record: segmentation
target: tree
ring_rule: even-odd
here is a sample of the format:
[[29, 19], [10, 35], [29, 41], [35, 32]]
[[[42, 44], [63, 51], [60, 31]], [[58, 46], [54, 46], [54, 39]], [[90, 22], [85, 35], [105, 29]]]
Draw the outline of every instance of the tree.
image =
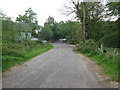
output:
[[47, 41], [51, 40], [51, 39], [53, 35], [53, 33], [51, 29], [48, 24], [45, 24], [40, 33], [39, 34], [40, 38], [41, 38], [45, 40], [49, 40]]
[[[120, 2], [109, 2], [105, 5], [107, 5], [106, 16], [106, 18], [110, 18], [108, 20], [103, 22], [103, 28], [102, 33], [103, 31], [103, 36], [99, 41], [99, 42], [103, 42], [104, 44], [105, 45], [109, 47], [115, 47], [119, 48], [120, 46], [120, 45], [119, 41], [120, 43], [119, 38], [119, 24], [120, 20], [119, 22], [120, 19], [118, 10], [120, 9]], [[113, 17], [116, 19], [111, 18]]]
[[13, 21], [11, 19], [13, 18], [9, 17], [3, 13], [3, 12], [0, 8], [0, 20], [2, 20]]
[[53, 35], [52, 40], [55, 41], [59, 39], [60, 37], [58, 33], [59, 31], [58, 32], [59, 28], [58, 30], [58, 24], [55, 20], [54, 17], [50, 16], [49, 17], [45, 23], [46, 24], [48, 24], [51, 29], [53, 33]]
[[16, 19], [16, 21], [23, 23], [23, 22], [28, 24], [30, 27], [32, 31], [32, 35], [36, 36], [35, 30], [38, 29], [39, 25], [38, 24], [37, 18], [37, 14], [33, 12], [34, 11], [30, 8], [27, 10], [26, 10], [24, 15], [19, 15]]
[[119, 11], [118, 11], [120, 8], [120, 2], [108, 2], [106, 6], [107, 6], [108, 10], [107, 9], [107, 14], [110, 18], [110, 16], [114, 16], [118, 17], [119, 13]]
[[58, 34], [60, 38], [66, 38], [67, 40], [67, 42], [74, 44], [78, 43], [81, 39], [80, 39], [82, 35], [80, 34], [82, 33], [80, 33], [82, 29], [81, 30], [81, 26], [79, 22], [70, 21], [64, 22], [61, 21], [58, 25]]
[[55, 21], [53, 17], [51, 16], [49, 16], [49, 17], [45, 23], [46, 24], [47, 24], [51, 27], [53, 27], [56, 22]]
[[[81, 2], [80, 0], [76, 1], [71, 0], [73, 1], [72, 2], [73, 6], [71, 7], [66, 8], [68, 9], [67, 13], [68, 11], [68, 14], [75, 13], [76, 16], [74, 17], [78, 19], [76, 20], [79, 20], [82, 25], [82, 38], [84, 42], [85, 40], [90, 38], [91, 37], [89, 33], [91, 33], [91, 30], [90, 32], [89, 27], [92, 27], [89, 25], [93, 24], [93, 25], [97, 22], [101, 20], [102, 16], [101, 18], [102, 14], [103, 10], [104, 11], [102, 7], [103, 7], [101, 3], [99, 2]], [[96, 30], [97, 33], [97, 31], [96, 27], [95, 27], [93, 28], [92, 29], [92, 30]], [[93, 22], [94, 20], [94, 24], [90, 22]], [[69, 13], [70, 12], [72, 13]]]

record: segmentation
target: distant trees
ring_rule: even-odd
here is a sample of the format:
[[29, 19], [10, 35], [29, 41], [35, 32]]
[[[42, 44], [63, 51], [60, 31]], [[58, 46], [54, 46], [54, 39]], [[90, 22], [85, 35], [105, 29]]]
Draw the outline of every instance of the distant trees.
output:
[[70, 21], [64, 22], [62, 21], [58, 23], [55, 21], [53, 17], [49, 16], [49, 17], [42, 28], [41, 32], [39, 32], [39, 38], [41, 38], [45, 40], [49, 40], [48, 41], [50, 40], [55, 41], [60, 39], [61, 38], [66, 38], [67, 40], [67, 42], [71, 43], [75, 43], [74, 44], [79, 42], [79, 40], [80, 42], [82, 37], [81, 31], [82, 29], [80, 28], [82, 28], [79, 22]]
[[3, 12], [0, 8], [0, 20], [2, 20], [13, 21], [11, 19], [13, 18], [9, 17], [3, 13]]
[[53, 35], [52, 40], [54, 41], [59, 39], [58, 28], [58, 24], [55, 20], [54, 17], [51, 16], [50, 15], [45, 23], [46, 24], [48, 24], [51, 29], [53, 33]]
[[67, 42], [74, 44], [79, 42], [79, 40], [80, 42], [82, 38], [81, 35], [82, 37], [81, 30], [82, 32], [82, 28], [79, 22], [69, 21], [65, 22], [64, 24], [64, 22], [60, 22], [58, 25], [58, 33], [61, 39], [62, 38], [66, 38], [67, 40]]
[[44, 39], [42, 40], [47, 40], [48, 41], [52, 39], [53, 33], [49, 25], [47, 24], [46, 23], [39, 34], [40, 37], [38, 37]]
[[[28, 10], [26, 10], [24, 15], [19, 15], [16, 19], [17, 22], [23, 23], [23, 22], [28, 24], [32, 30], [32, 35], [34, 35], [34, 37], [38, 37], [43, 39], [55, 41], [61, 38], [66, 38], [68, 42], [73, 43], [75, 44], [81, 42], [79, 41], [84, 41], [89, 39], [93, 39], [95, 41], [99, 44], [103, 42], [107, 46], [111, 46], [117, 47], [117, 44], [115, 44], [115, 42], [118, 43], [119, 42], [117, 37], [118, 35], [118, 23], [120, 19], [118, 10], [120, 7], [120, 2], [109, 2], [105, 5], [99, 2], [80, 2], [80, 0], [76, 1], [75, 0], [71, 0], [71, 4], [74, 6], [68, 7], [70, 6], [66, 6], [67, 8], [67, 15], [71, 13], [74, 13], [75, 17], [78, 21], [70, 21], [62, 22], [64, 21], [59, 22], [59, 23], [55, 21], [54, 17], [50, 16], [48, 18], [43, 27], [38, 26], [37, 15], [30, 7]], [[5, 18], [6, 16], [0, 10], [0, 16], [5, 20], [9, 20], [9, 18]], [[35, 30], [41, 28], [41, 31], [38, 36], [36, 35]], [[113, 19], [114, 18], [117, 20], [112, 21]], [[110, 41], [111, 43], [107, 42]]]

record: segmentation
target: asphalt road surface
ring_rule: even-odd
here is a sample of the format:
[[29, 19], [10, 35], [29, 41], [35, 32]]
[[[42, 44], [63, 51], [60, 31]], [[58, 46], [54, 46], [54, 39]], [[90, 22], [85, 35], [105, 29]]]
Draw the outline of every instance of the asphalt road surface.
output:
[[53, 44], [54, 46], [54, 48], [38, 56], [23, 64], [15, 67], [8, 71], [3, 73], [3, 88], [100, 88], [101, 86], [98, 79], [95, 74], [95, 72], [91, 71], [88, 66], [85, 60], [80, 57], [80, 55], [72, 51], [72, 49], [74, 46], [63, 43], [60, 43], [58, 42]]

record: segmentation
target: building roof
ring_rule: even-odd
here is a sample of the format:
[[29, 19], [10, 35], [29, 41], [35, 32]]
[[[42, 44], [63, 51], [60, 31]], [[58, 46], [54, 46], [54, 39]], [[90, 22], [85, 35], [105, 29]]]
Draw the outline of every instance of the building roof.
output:
[[31, 31], [31, 30], [28, 24], [26, 23], [17, 23], [14, 25], [15, 31], [26, 32]]

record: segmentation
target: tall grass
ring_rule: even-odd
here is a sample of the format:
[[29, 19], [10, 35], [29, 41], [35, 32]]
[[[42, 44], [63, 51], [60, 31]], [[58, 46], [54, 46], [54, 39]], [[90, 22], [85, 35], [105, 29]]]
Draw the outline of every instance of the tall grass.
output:
[[118, 50], [120, 49], [114, 48], [105, 47], [104, 49], [108, 50], [107, 51], [106, 53], [101, 52], [96, 45], [94, 41], [90, 40], [89, 40], [84, 43], [82, 43], [82, 42], [75, 47], [75, 51], [79, 52], [79, 53], [83, 54], [88, 57], [92, 59], [91, 60], [95, 61], [95, 62], [103, 68], [103, 70], [107, 76], [108, 75], [113, 81], [120, 81], [119, 76], [119, 70], [118, 65], [119, 67], [118, 63], [119, 64], [118, 58], [120, 58]]
[[[35, 42], [29, 43], [31, 42], [27, 43], [24, 43], [26, 42], [18, 44], [14, 43], [10, 43], [13, 45], [6, 44], [8, 45], [4, 46], [3, 47], [4, 52], [3, 50], [2, 61], [2, 70], [3, 72], [9, 69], [13, 66], [18, 65], [16, 64], [20, 64], [28, 60], [29, 60], [34, 57], [41, 54], [42, 53], [46, 51], [47, 51], [52, 48], [52, 45], [50, 44], [38, 44]], [[10, 47], [5, 47], [8, 46]], [[3, 45], [5, 45], [4, 43]]]

